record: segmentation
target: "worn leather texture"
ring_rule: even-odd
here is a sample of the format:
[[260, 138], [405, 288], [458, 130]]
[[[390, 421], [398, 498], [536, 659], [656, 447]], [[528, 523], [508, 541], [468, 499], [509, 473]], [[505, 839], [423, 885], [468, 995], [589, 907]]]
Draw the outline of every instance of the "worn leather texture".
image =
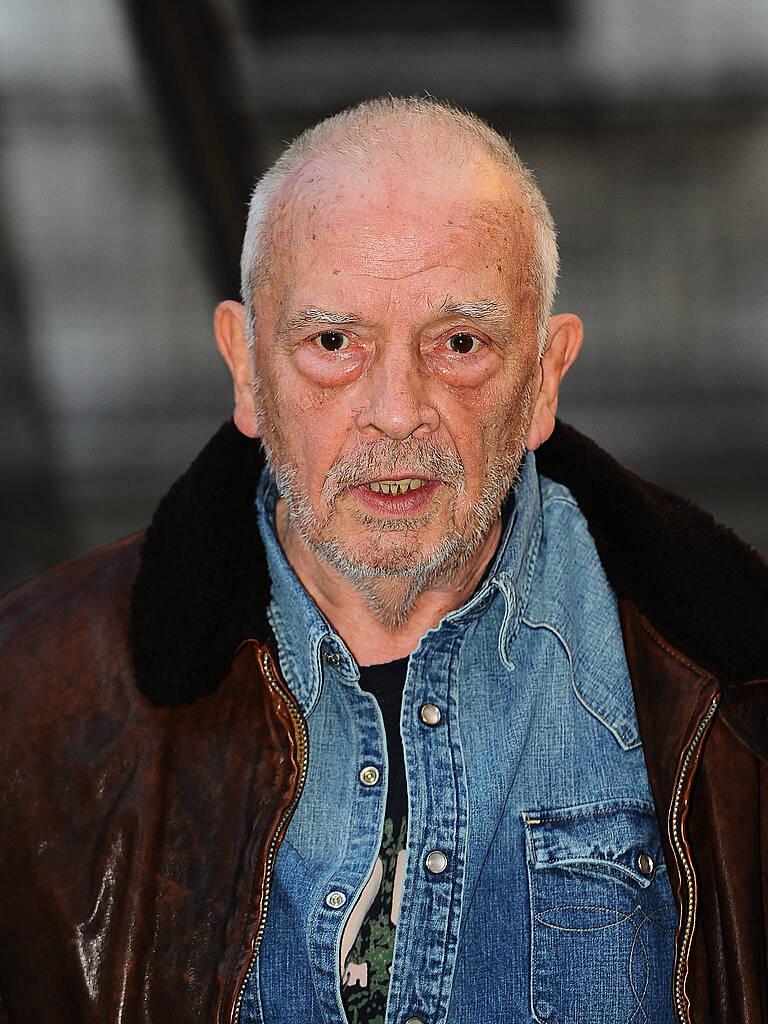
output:
[[137, 690], [127, 638], [130, 590], [138, 565], [140, 537], [91, 555], [34, 582], [6, 600], [2, 610], [2, 789], [0, 793], [0, 846], [2, 853], [0, 932], [0, 990], [10, 1021], [47, 1020], [83, 1024], [117, 1022], [227, 1021], [261, 916], [266, 850], [297, 785], [295, 729], [286, 702], [266, 686], [257, 644], [243, 644], [216, 693], [178, 708], [156, 708]]
[[[768, 951], [766, 947], [768, 844], [766, 796], [768, 764], [727, 722], [723, 692], [719, 682], [669, 645], [630, 602], [621, 602], [621, 620], [650, 785], [659, 816], [664, 853], [683, 927], [688, 900], [679, 855], [671, 839], [670, 814], [681, 769], [681, 753], [689, 748], [714, 699], [720, 702], [690, 767], [690, 784], [683, 787], [683, 845], [693, 867], [695, 925], [684, 975], [685, 1011], [696, 1024], [727, 1024], [731, 1022], [765, 1022], [768, 1018]], [[739, 706], [744, 707], [750, 693], [765, 699], [768, 683], [760, 681], [736, 687]], [[756, 701], [751, 729], [757, 731], [764, 711]]]
[[[0, 850], [0, 991], [8, 1020], [74, 1022], [228, 1022], [263, 914], [268, 860], [294, 798], [300, 774], [299, 737], [288, 694], [270, 684], [261, 662], [269, 644], [265, 613], [269, 591], [251, 506], [261, 451], [227, 424], [165, 498], [149, 532], [91, 554], [20, 587], [0, 603]], [[618, 596], [645, 757], [681, 917], [691, 903], [670, 825], [675, 792], [681, 790], [682, 844], [694, 871], [692, 940], [684, 962], [684, 1019], [703, 1024], [766, 1023], [768, 830], [765, 756], [768, 740], [768, 571], [759, 556], [687, 503], [638, 479], [574, 431], [561, 427], [541, 453], [540, 470], [571, 487], [590, 525], [601, 559]], [[689, 762], [685, 754], [715, 698], [719, 702]]]

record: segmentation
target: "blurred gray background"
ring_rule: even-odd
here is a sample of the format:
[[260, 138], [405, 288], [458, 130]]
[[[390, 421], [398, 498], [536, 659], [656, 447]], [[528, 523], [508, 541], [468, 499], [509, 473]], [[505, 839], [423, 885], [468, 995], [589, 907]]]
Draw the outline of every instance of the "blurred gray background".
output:
[[301, 128], [348, 103], [383, 93], [430, 93], [473, 108], [511, 138], [538, 177], [558, 224], [563, 266], [557, 309], [579, 312], [586, 324], [585, 346], [564, 387], [560, 413], [641, 473], [691, 497], [768, 553], [768, 298], [764, 269], [768, 252], [768, 7], [763, 0], [541, 0], [516, 5], [390, 2], [384, 11], [344, 0], [266, 7], [244, 0], [123, 0], [6, 0], [0, 17], [0, 590], [68, 557], [143, 526], [158, 500], [230, 410], [230, 386], [211, 339], [211, 311], [218, 298], [237, 296], [236, 263], [250, 181]]

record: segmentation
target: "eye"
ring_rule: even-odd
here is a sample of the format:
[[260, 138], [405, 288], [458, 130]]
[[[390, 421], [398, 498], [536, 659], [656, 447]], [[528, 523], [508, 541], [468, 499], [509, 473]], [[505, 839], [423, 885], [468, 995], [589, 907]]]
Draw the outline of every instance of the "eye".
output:
[[320, 334], [314, 339], [316, 343], [323, 351], [330, 352], [337, 352], [345, 349], [350, 346], [350, 341], [348, 337], [339, 331], [325, 331]]
[[448, 339], [447, 345], [452, 352], [464, 355], [476, 353], [482, 344], [479, 338], [464, 332], [455, 334]]

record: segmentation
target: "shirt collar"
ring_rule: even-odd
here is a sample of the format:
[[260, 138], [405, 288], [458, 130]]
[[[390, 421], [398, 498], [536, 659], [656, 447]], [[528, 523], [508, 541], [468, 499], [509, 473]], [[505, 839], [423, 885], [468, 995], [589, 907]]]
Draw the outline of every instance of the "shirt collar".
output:
[[[265, 549], [271, 582], [271, 599], [268, 615], [277, 643], [281, 667], [296, 699], [306, 716], [310, 713], [318, 699], [325, 668], [330, 665], [347, 679], [359, 679], [359, 669], [352, 654], [304, 588], [282, 550], [275, 529], [275, 509], [278, 493], [273, 474], [266, 466], [260, 481], [256, 498], [259, 526]], [[509, 653], [517, 633], [527, 598], [541, 534], [541, 499], [534, 455], [528, 451], [522, 462], [515, 485], [502, 507], [502, 534], [496, 551], [474, 593], [464, 605], [446, 615], [443, 621], [450, 622], [479, 614], [496, 591], [502, 594], [507, 605], [499, 640], [499, 655], [506, 664], [513, 668]]]
[[348, 678], [359, 678], [359, 671], [354, 659], [344, 643], [318, 608], [300, 581], [285, 555], [277, 537], [275, 526], [275, 507], [279, 495], [273, 475], [267, 465], [263, 471], [256, 497], [259, 527], [265, 548], [271, 584], [271, 600], [267, 614], [277, 643], [280, 666], [295, 697], [305, 715], [310, 713], [319, 697], [324, 665], [336, 663], [334, 667]]

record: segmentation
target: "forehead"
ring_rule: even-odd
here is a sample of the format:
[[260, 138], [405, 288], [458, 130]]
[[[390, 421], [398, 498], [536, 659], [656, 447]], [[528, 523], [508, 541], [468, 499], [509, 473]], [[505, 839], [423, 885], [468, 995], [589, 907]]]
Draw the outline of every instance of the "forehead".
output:
[[489, 283], [521, 291], [529, 276], [533, 232], [529, 209], [512, 175], [488, 159], [445, 157], [437, 161], [418, 151], [387, 154], [379, 160], [356, 165], [327, 156], [308, 164], [289, 182], [273, 206], [270, 228], [269, 288], [283, 299], [302, 286], [327, 277], [329, 285], [341, 285], [341, 280], [364, 277], [371, 281], [401, 281], [418, 277], [418, 284], [454, 274], [488, 279]]

